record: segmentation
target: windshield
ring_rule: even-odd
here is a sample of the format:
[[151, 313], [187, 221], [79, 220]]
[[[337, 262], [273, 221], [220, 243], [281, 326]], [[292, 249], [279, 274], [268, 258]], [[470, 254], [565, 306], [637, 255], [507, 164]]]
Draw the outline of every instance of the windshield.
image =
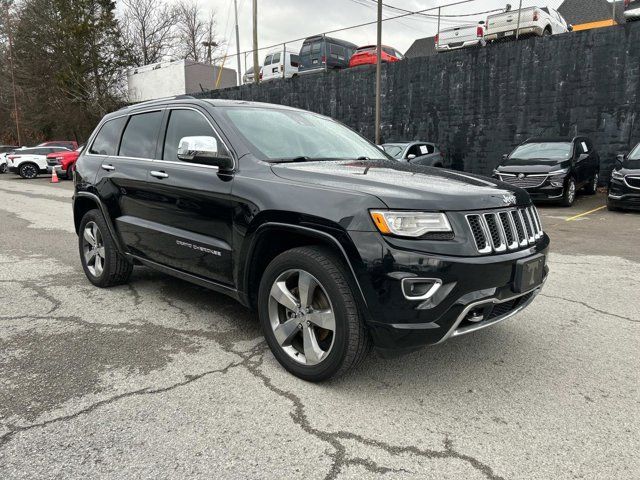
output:
[[624, 162], [624, 167], [631, 169], [640, 169], [640, 144], [638, 144], [631, 152], [627, 157]]
[[310, 160], [319, 159], [357, 159], [363, 157], [374, 159], [388, 159], [381, 150], [353, 131], [337, 122], [325, 117], [309, 112], [270, 108], [250, 107], [228, 107], [220, 109], [237, 130], [238, 134], [252, 147], [256, 156], [266, 161], [291, 159], [305, 157]]
[[397, 159], [400, 159], [402, 155], [403, 149], [403, 147], [397, 145], [385, 144], [383, 146], [386, 153]]
[[551, 142], [547, 143], [530, 143], [522, 145], [516, 148], [509, 158], [514, 158], [526, 160], [527, 159], [568, 159], [572, 153], [572, 143], [568, 142]]

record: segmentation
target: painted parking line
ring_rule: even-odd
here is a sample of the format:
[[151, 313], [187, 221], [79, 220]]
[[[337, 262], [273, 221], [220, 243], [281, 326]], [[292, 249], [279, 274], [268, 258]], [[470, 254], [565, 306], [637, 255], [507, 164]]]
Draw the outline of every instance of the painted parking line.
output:
[[604, 205], [589, 211], [576, 215], [566, 219], [566, 221], [571, 221], [582, 217], [606, 208], [606, 205]]

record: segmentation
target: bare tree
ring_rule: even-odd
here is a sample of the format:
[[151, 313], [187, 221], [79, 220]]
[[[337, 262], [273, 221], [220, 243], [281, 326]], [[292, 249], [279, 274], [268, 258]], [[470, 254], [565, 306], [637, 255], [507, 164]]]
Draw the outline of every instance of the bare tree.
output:
[[181, 58], [193, 60], [197, 62], [202, 62], [206, 58], [211, 56], [220, 45], [217, 40], [215, 15], [213, 12], [209, 17], [205, 17], [200, 5], [195, 0], [184, 0], [178, 4], [178, 17], [177, 26], [180, 49], [178, 53]]
[[175, 31], [174, 27], [178, 18], [178, 8], [159, 0], [122, 0], [123, 9], [121, 23], [125, 44], [129, 53], [131, 62], [137, 66], [145, 65], [158, 62], [171, 53], [174, 47]]

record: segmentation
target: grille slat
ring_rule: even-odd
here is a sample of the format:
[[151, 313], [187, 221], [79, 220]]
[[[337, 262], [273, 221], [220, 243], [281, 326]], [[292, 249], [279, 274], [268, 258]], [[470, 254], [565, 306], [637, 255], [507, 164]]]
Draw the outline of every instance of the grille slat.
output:
[[504, 174], [500, 176], [501, 181], [517, 187], [524, 188], [535, 188], [543, 185], [546, 180], [549, 176], [524, 176], [522, 179], [517, 176], [508, 176]]
[[478, 252], [482, 254], [499, 253], [525, 247], [536, 242], [543, 234], [542, 227], [538, 213], [534, 206], [524, 208], [514, 208], [499, 211], [466, 215], [467, 220]]

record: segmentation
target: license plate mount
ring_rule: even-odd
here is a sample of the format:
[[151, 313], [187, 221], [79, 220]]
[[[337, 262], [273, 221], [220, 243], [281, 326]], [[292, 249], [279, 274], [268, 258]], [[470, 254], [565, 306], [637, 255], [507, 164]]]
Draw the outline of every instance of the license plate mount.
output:
[[523, 293], [534, 289], [542, 284], [544, 279], [544, 274], [546, 262], [546, 258], [544, 254], [538, 254], [536, 256], [520, 260], [516, 264], [515, 268], [514, 289], [517, 293]]

